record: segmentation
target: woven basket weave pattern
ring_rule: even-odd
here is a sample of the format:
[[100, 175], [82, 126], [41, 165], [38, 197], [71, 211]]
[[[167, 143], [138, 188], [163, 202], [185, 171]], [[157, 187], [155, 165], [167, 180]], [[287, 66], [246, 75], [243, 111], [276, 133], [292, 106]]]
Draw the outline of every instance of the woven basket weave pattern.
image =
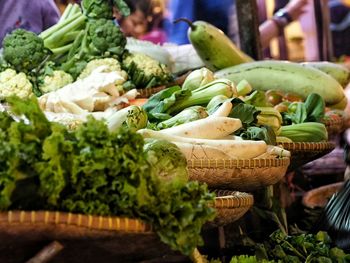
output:
[[217, 215], [213, 222], [209, 222], [205, 225], [208, 227], [216, 227], [225, 225], [233, 222], [237, 220], [243, 216], [251, 207], [253, 205], [254, 201], [253, 195], [246, 193], [239, 192], [235, 191], [222, 190], [218, 190], [214, 192], [216, 193], [215, 206]]
[[77, 214], [53, 211], [9, 211], [6, 213], [0, 213], [0, 224], [53, 224], [57, 225], [61, 224], [66, 225], [71, 225], [90, 229], [101, 230], [117, 231], [128, 232], [143, 233], [152, 231], [151, 227], [140, 220], [120, 217], [107, 217], [88, 215]]
[[209, 187], [213, 189], [232, 189], [240, 191], [252, 191], [262, 187], [274, 184], [283, 178], [286, 172], [290, 162], [289, 158], [274, 158], [269, 159], [260, 159], [214, 160], [200, 159], [188, 160], [188, 168], [191, 180], [197, 180], [208, 184]]
[[294, 143], [281, 143], [281, 146], [285, 149], [291, 152], [291, 163], [287, 171], [291, 171], [304, 165], [325, 155], [329, 153], [335, 149], [335, 144], [331, 142], [296, 142]]

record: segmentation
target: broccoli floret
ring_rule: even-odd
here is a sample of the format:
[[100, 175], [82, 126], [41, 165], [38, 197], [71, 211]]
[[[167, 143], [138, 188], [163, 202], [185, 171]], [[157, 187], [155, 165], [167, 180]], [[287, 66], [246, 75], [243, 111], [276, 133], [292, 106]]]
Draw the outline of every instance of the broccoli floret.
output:
[[1, 99], [15, 95], [19, 97], [24, 99], [27, 98], [33, 94], [32, 89], [32, 85], [25, 73], [22, 72], [17, 74], [15, 70], [11, 69], [6, 69], [6, 70], [0, 73], [0, 97]]
[[99, 19], [99, 18], [112, 19], [113, 17], [113, 6], [115, 6], [120, 13], [125, 16], [128, 16], [130, 13], [129, 7], [127, 5], [123, 0], [83, 0], [82, 3], [82, 7], [85, 15], [90, 18]]
[[100, 19], [91, 22], [88, 26], [88, 34], [90, 41], [89, 45], [89, 49], [92, 54], [108, 56], [115, 56], [120, 57], [124, 52], [126, 44], [126, 38], [120, 28], [114, 24], [112, 20]]
[[167, 66], [152, 58], [144, 54], [138, 53], [129, 53], [124, 56], [123, 60], [122, 65], [128, 74], [133, 84], [138, 88], [147, 88], [166, 84], [173, 80], [173, 76]]
[[98, 19], [96, 20], [89, 20], [85, 29], [77, 38], [73, 44], [73, 46], [68, 55], [68, 61], [62, 64], [62, 69], [71, 74], [75, 79], [85, 67], [87, 62], [99, 58], [111, 57], [118, 58], [125, 52], [126, 39], [119, 27], [114, 24], [113, 21], [104, 19]]
[[28, 72], [38, 67], [46, 58], [49, 54], [49, 50], [44, 47], [44, 43], [42, 39], [34, 33], [21, 29], [16, 29], [10, 34], [5, 37], [3, 43], [3, 56], [4, 60], [12, 66], [16, 71], [23, 72]]
[[84, 78], [88, 76], [92, 73], [93, 70], [102, 66], [105, 67], [102, 72], [110, 72], [114, 71], [119, 73], [125, 80], [123, 81], [118, 80], [118, 85], [123, 83], [128, 77], [126, 72], [125, 71], [121, 69], [121, 66], [117, 59], [111, 58], [104, 58], [102, 59], [95, 59], [89, 62], [81, 73], [78, 78]]

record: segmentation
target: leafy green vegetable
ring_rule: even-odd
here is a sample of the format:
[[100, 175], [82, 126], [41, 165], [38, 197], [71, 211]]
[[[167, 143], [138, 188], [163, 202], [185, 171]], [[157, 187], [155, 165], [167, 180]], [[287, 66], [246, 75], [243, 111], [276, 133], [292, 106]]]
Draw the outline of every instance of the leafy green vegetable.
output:
[[258, 127], [252, 126], [250, 127], [249, 127], [245, 130], [241, 132], [239, 132], [239, 134], [243, 139], [248, 140], [261, 140], [265, 141], [268, 145], [276, 145], [276, 136], [273, 129], [269, 126], [262, 126]]
[[[8, 112], [0, 112], [0, 201], [0, 211], [11, 207], [12, 201], [12, 194], [17, 186], [21, 191], [25, 185], [18, 182], [36, 176], [33, 165], [39, 161], [41, 157], [41, 150], [43, 141], [51, 132], [51, 127], [38, 105], [34, 97], [28, 101], [23, 101], [10, 97], [6, 99], [11, 106], [12, 112], [18, 116], [26, 115], [26, 118], [17, 118], [17, 123], [14, 119]], [[36, 194], [30, 193], [26, 195], [27, 191], [23, 191], [22, 198], [23, 202], [28, 199], [32, 200]], [[20, 207], [27, 208], [23, 203]], [[28, 120], [30, 120], [30, 124], [27, 124]], [[21, 199], [17, 196], [16, 200]], [[28, 208], [33, 208], [31, 205]]]
[[231, 259], [230, 263], [272, 263], [276, 261], [262, 260], [258, 260], [256, 256], [241, 255], [239, 256], [235, 256]]
[[[0, 210], [15, 209], [47, 209], [99, 215], [115, 215], [136, 217], [152, 224], [162, 241], [189, 256], [195, 247], [203, 243], [200, 233], [202, 225], [216, 215], [211, 205], [215, 196], [209, 193], [206, 185], [195, 182], [187, 182], [184, 178], [188, 176], [184, 159], [180, 157], [180, 152], [172, 148], [168, 161], [166, 154], [170, 147], [161, 152], [159, 145], [153, 145], [157, 150], [148, 156], [144, 151], [144, 141], [141, 135], [122, 127], [115, 132], [110, 132], [106, 124], [90, 117], [87, 122], [70, 131], [64, 126], [54, 123], [50, 123], [40, 109], [36, 99], [22, 100], [12, 97], [7, 99], [11, 109], [11, 114], [0, 111]], [[172, 170], [184, 180], [160, 180], [158, 173]], [[172, 169], [168, 165], [173, 164]]]
[[229, 117], [236, 118], [240, 119], [242, 123], [243, 127], [247, 127], [257, 122], [257, 116], [260, 112], [253, 106], [245, 103], [241, 100], [237, 98], [235, 98], [230, 101], [233, 105], [232, 109], [229, 115]]
[[150, 121], [157, 122], [168, 119], [172, 117], [167, 111], [180, 100], [187, 97], [191, 95], [191, 91], [187, 90], [182, 90], [180, 86], [172, 86], [161, 91], [151, 96], [147, 102], [143, 106], [147, 113]]
[[283, 118], [283, 125], [299, 124], [305, 122], [320, 122], [324, 118], [325, 112], [325, 101], [319, 94], [313, 93], [307, 96], [305, 102], [295, 102], [291, 103], [288, 107], [288, 111], [282, 114]]
[[159, 129], [163, 129], [168, 128], [196, 120], [202, 119], [208, 117], [208, 114], [205, 108], [201, 106], [194, 106], [187, 108], [182, 111], [169, 119], [163, 121], [158, 124], [157, 126]]
[[191, 91], [189, 96], [182, 97], [176, 101], [176, 104], [168, 110], [168, 114], [175, 114], [188, 107], [197, 105], [201, 105], [206, 106], [210, 101], [214, 97], [218, 95], [223, 95], [227, 97], [231, 98], [235, 95], [235, 91], [233, 83], [227, 79], [217, 79], [211, 82], [210, 82], [203, 86]]
[[251, 93], [251, 94], [247, 96], [243, 99], [245, 103], [258, 107], [272, 107], [272, 104], [270, 103], [266, 100], [266, 96], [264, 91], [258, 91], [256, 90]]
[[325, 112], [325, 102], [321, 95], [314, 93], [310, 93], [304, 102], [307, 114], [307, 117], [305, 121], [312, 122], [322, 122], [320, 121], [324, 118]]

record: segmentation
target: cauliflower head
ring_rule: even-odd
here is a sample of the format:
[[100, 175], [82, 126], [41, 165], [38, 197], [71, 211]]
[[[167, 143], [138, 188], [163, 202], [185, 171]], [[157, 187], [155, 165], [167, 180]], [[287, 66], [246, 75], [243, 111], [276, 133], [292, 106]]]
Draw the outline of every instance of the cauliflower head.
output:
[[101, 59], [95, 59], [90, 61], [86, 66], [79, 76], [78, 78], [80, 79], [85, 78], [91, 74], [94, 70], [100, 67], [104, 67], [105, 68], [101, 71], [107, 73], [115, 71], [116, 72], [120, 74], [124, 79], [125, 80], [118, 80], [116, 83], [117, 86], [122, 84], [126, 81], [128, 77], [127, 73], [123, 70], [122, 71], [121, 66], [117, 59], [111, 58], [105, 58]]
[[40, 82], [39, 87], [39, 88], [42, 93], [46, 93], [50, 92], [55, 91], [73, 82], [73, 77], [69, 74], [62, 70], [52, 70], [54, 71], [50, 74], [45, 75]]
[[167, 66], [152, 58], [147, 55], [140, 53], [130, 53], [124, 56], [123, 62], [123, 66], [127, 72], [130, 78], [134, 85], [138, 88], [147, 88], [166, 84], [173, 80], [173, 77], [168, 67]]
[[22, 73], [16, 73], [16, 71], [12, 69], [6, 69], [6, 70], [0, 73], [0, 98], [4, 98], [15, 95], [21, 98], [27, 98], [33, 94], [31, 81], [30, 82], [25, 73], [21, 72]]

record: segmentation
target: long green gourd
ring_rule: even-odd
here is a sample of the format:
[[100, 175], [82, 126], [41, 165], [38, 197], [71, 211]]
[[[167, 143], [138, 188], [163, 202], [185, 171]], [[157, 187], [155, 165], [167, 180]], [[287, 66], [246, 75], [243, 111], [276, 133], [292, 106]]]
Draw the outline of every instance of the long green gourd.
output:
[[183, 18], [179, 18], [175, 22], [183, 21], [189, 24], [188, 35], [189, 40], [196, 51], [198, 55], [202, 60], [206, 67], [214, 71], [228, 67], [251, 61], [253, 60], [236, 46], [221, 30], [209, 23], [204, 21], [199, 21], [191, 22], [190, 20]]
[[273, 60], [265, 60], [245, 63], [224, 69], [215, 72], [215, 77], [220, 78], [226, 78], [236, 83], [238, 83], [245, 79], [251, 85], [253, 89], [262, 91], [273, 90], [280, 90], [288, 93], [292, 93], [300, 96], [305, 99], [311, 93], [317, 93], [323, 97], [327, 106], [333, 106], [342, 109], [346, 106], [346, 98], [342, 86], [335, 79], [323, 72], [313, 67], [306, 67], [294, 62]]

